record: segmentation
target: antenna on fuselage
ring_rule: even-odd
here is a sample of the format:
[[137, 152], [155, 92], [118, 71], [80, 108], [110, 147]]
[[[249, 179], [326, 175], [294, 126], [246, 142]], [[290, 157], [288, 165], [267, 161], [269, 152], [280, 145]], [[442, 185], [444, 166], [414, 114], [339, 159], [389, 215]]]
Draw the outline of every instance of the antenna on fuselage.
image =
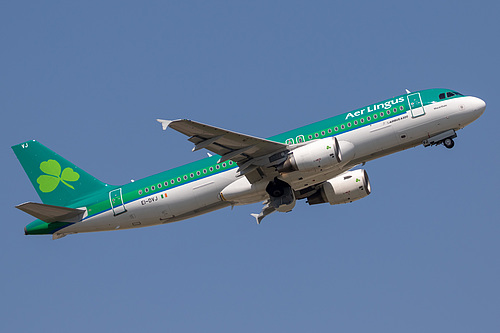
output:
[[407, 89], [405, 89], [407, 94], [408, 94], [412, 93]]

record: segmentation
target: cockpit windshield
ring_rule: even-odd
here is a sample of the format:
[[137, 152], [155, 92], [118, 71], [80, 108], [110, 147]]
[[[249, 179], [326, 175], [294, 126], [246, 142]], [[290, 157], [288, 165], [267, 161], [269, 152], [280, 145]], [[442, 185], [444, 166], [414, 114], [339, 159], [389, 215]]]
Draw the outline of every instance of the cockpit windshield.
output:
[[464, 96], [461, 93], [449, 91], [449, 92], [439, 94], [439, 99], [442, 100], [448, 98], [450, 98], [454, 96]]

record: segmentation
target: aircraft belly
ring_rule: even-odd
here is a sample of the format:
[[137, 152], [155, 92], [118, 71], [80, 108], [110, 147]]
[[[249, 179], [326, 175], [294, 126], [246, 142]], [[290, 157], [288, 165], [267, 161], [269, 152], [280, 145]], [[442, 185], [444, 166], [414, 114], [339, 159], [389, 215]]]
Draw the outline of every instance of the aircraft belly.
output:
[[235, 170], [227, 172], [200, 180], [177, 188], [171, 189], [161, 194], [154, 194], [126, 204], [126, 212], [116, 215], [110, 210], [71, 225], [59, 231], [59, 234], [79, 233], [112, 230], [126, 229], [149, 226], [178, 221], [228, 206], [228, 204], [219, 200], [218, 195], [222, 189], [234, 180]]
[[226, 186], [235, 180], [234, 176], [231, 176], [235, 171], [229, 171], [224, 173], [205, 178], [168, 191], [168, 204], [173, 217], [184, 215], [192, 211], [202, 209], [203, 207], [210, 206], [220, 201], [218, 195]]
[[155, 195], [141, 199], [126, 204], [127, 211], [118, 215], [116, 215], [110, 210], [83, 220], [83, 221], [73, 224], [65, 228], [61, 229], [59, 233], [77, 233], [125, 229], [149, 226], [162, 223], [157, 216], [163, 215], [170, 217], [172, 216], [165, 201], [159, 202], [155, 205], [151, 204], [144, 205], [144, 202], [151, 202], [147, 200]]
[[166, 219], [162, 219], [161, 223], [169, 223], [176, 222], [197, 216], [207, 213], [230, 206], [230, 202], [221, 201], [217, 201], [217, 202], [198, 208], [189, 211], [183, 214], [178, 215], [171, 218]]
[[62, 229], [61, 228], [60, 233], [76, 233], [91, 232], [112, 230], [116, 229], [129, 228], [133, 227], [132, 225], [132, 221], [126, 221], [131, 217], [128, 217], [126, 213], [116, 216], [115, 217], [112, 211], [108, 211], [95, 216], [91, 217]]
[[416, 143], [417, 145], [421, 143], [421, 141], [431, 136], [455, 127], [452, 115], [447, 112], [447, 116], [443, 116], [445, 110], [436, 111], [429, 107], [425, 109], [429, 111], [423, 116], [416, 118], [409, 117], [403, 121], [395, 124], [395, 131], [399, 143]]
[[391, 124], [386, 121], [381, 122], [381, 123], [371, 126], [366, 126], [356, 130], [339, 136], [339, 140], [345, 140], [351, 142], [355, 147], [355, 155], [354, 160], [365, 156], [369, 156], [375, 153], [388, 149], [397, 144], [397, 141], [392, 124]]

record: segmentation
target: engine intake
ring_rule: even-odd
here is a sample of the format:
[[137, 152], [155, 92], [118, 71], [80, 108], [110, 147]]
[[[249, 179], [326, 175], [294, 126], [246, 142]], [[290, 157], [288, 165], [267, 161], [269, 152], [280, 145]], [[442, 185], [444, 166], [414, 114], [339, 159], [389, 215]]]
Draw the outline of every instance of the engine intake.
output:
[[344, 173], [336, 177], [325, 182], [317, 192], [309, 197], [307, 201], [309, 205], [319, 204], [328, 202], [331, 205], [347, 203], [355, 201], [365, 197], [371, 193], [371, 187], [368, 176], [365, 170], [359, 168], [358, 170], [350, 171]]

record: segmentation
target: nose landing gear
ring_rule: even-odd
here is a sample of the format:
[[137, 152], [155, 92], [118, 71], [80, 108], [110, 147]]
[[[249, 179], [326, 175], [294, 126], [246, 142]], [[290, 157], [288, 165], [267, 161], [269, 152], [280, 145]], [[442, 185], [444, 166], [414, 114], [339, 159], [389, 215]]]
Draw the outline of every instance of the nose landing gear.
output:
[[429, 138], [423, 141], [422, 143], [425, 147], [433, 145], [438, 145], [442, 143], [446, 148], [450, 149], [454, 147], [454, 143], [453, 138], [456, 138], [457, 136], [454, 130], [449, 130], [447, 131], [439, 134]]
[[455, 144], [452, 138], [447, 138], [443, 140], [443, 144], [446, 148], [450, 149], [454, 147]]

